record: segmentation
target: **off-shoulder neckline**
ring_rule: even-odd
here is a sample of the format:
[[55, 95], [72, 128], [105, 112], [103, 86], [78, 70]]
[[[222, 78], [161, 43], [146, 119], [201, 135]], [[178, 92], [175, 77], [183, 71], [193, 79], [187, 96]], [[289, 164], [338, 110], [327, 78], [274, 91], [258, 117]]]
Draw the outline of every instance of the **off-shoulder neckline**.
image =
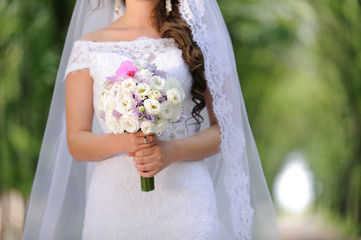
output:
[[174, 39], [170, 38], [155, 38], [147, 36], [142, 36], [132, 40], [128, 40], [110, 41], [102, 41], [84, 40], [78, 40], [75, 42], [82, 42], [96, 44], [127, 44], [139, 42], [143, 41], [148, 40], [155, 42], [164, 42], [162, 41], [169, 42], [174, 42]]

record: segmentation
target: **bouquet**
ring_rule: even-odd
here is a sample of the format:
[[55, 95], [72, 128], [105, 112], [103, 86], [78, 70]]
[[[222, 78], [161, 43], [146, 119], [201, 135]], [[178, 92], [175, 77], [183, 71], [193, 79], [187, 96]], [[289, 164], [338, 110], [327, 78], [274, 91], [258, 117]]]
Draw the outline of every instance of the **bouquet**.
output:
[[[126, 132], [134, 133], [140, 130], [145, 134], [153, 133], [159, 135], [168, 129], [171, 124], [179, 122], [185, 119], [182, 102], [185, 96], [182, 88], [179, 82], [174, 77], [168, 76], [166, 72], [158, 70], [156, 65], [145, 62], [141, 62], [123, 61], [114, 76], [107, 77], [103, 85], [103, 91], [99, 102], [97, 106], [97, 114], [114, 134], [122, 134]], [[141, 177], [141, 187], [142, 191], [152, 191], [154, 188], [154, 178], [145, 178]]]

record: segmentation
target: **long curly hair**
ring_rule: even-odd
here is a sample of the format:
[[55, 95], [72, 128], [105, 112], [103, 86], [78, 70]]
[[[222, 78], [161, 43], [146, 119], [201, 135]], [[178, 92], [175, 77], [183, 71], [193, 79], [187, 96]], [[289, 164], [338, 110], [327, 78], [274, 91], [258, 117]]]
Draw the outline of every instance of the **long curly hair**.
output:
[[[182, 57], [189, 67], [193, 80], [191, 91], [192, 100], [195, 104], [192, 110], [192, 115], [198, 126], [203, 122], [203, 118], [200, 114], [201, 111], [206, 105], [204, 94], [207, 88], [207, 85], [204, 70], [204, 57], [202, 52], [198, 46], [193, 40], [191, 30], [189, 26], [182, 18], [179, 11], [179, 0], [171, 0], [172, 10], [168, 16], [166, 15], [165, 0], [160, 0], [154, 10], [155, 21], [156, 27], [162, 38], [173, 38], [182, 52]], [[98, 0], [98, 7], [100, 4], [100, 0]], [[124, 0], [122, 0], [123, 4], [126, 4]]]
[[182, 18], [179, 11], [179, 0], [172, 0], [172, 10], [167, 17], [164, 0], [160, 0], [154, 11], [158, 30], [162, 38], [173, 38], [178, 45], [178, 46], [182, 51], [182, 56], [184, 60], [188, 65], [193, 78], [193, 82], [191, 90], [192, 100], [195, 104], [192, 113], [193, 118], [197, 121], [198, 125], [203, 121], [203, 117], [199, 114], [206, 105], [204, 94], [207, 87], [204, 71], [204, 57], [202, 52], [198, 46], [193, 40], [191, 30], [189, 26]]

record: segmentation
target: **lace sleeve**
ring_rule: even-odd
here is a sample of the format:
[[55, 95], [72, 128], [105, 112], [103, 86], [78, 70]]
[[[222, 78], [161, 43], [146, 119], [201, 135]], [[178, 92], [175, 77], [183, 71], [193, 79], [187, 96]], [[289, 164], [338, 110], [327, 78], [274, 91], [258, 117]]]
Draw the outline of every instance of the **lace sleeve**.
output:
[[84, 41], [76, 41], [73, 46], [72, 52], [71, 52], [66, 70], [65, 69], [64, 82], [68, 74], [76, 71], [88, 69], [89, 68], [89, 64], [88, 47], [85, 43], [87, 43]]

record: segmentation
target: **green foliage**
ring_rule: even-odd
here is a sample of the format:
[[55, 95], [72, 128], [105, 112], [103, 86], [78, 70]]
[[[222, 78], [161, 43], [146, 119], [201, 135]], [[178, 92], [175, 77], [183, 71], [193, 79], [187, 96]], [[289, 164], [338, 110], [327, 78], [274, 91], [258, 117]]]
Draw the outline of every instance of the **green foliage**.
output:
[[[0, 191], [15, 187], [19, 189], [25, 194], [29, 194], [38, 156], [52, 94], [53, 86], [63, 43], [65, 26], [59, 26], [54, 6], [47, 1], [31, 0], [27, 1], [0, 1], [0, 106]], [[70, 8], [67, 13], [58, 17], [63, 18], [71, 13]], [[64, 5], [66, 1], [62, 1]]]
[[[338, 215], [349, 225], [361, 226], [360, 196], [361, 182], [361, 61], [361, 11], [359, 3], [355, 0], [336, 1], [332, 0], [325, 1], [259, 0], [248, 1], [224, 0], [220, 4], [225, 18], [229, 27], [236, 54], [239, 74], [251, 125], [258, 145], [266, 177], [270, 187], [273, 180], [282, 165], [287, 154], [293, 151], [301, 152], [306, 158], [322, 187], [316, 188], [316, 207], [329, 210]], [[361, 235], [361, 229], [356, 227], [349, 232]]]

